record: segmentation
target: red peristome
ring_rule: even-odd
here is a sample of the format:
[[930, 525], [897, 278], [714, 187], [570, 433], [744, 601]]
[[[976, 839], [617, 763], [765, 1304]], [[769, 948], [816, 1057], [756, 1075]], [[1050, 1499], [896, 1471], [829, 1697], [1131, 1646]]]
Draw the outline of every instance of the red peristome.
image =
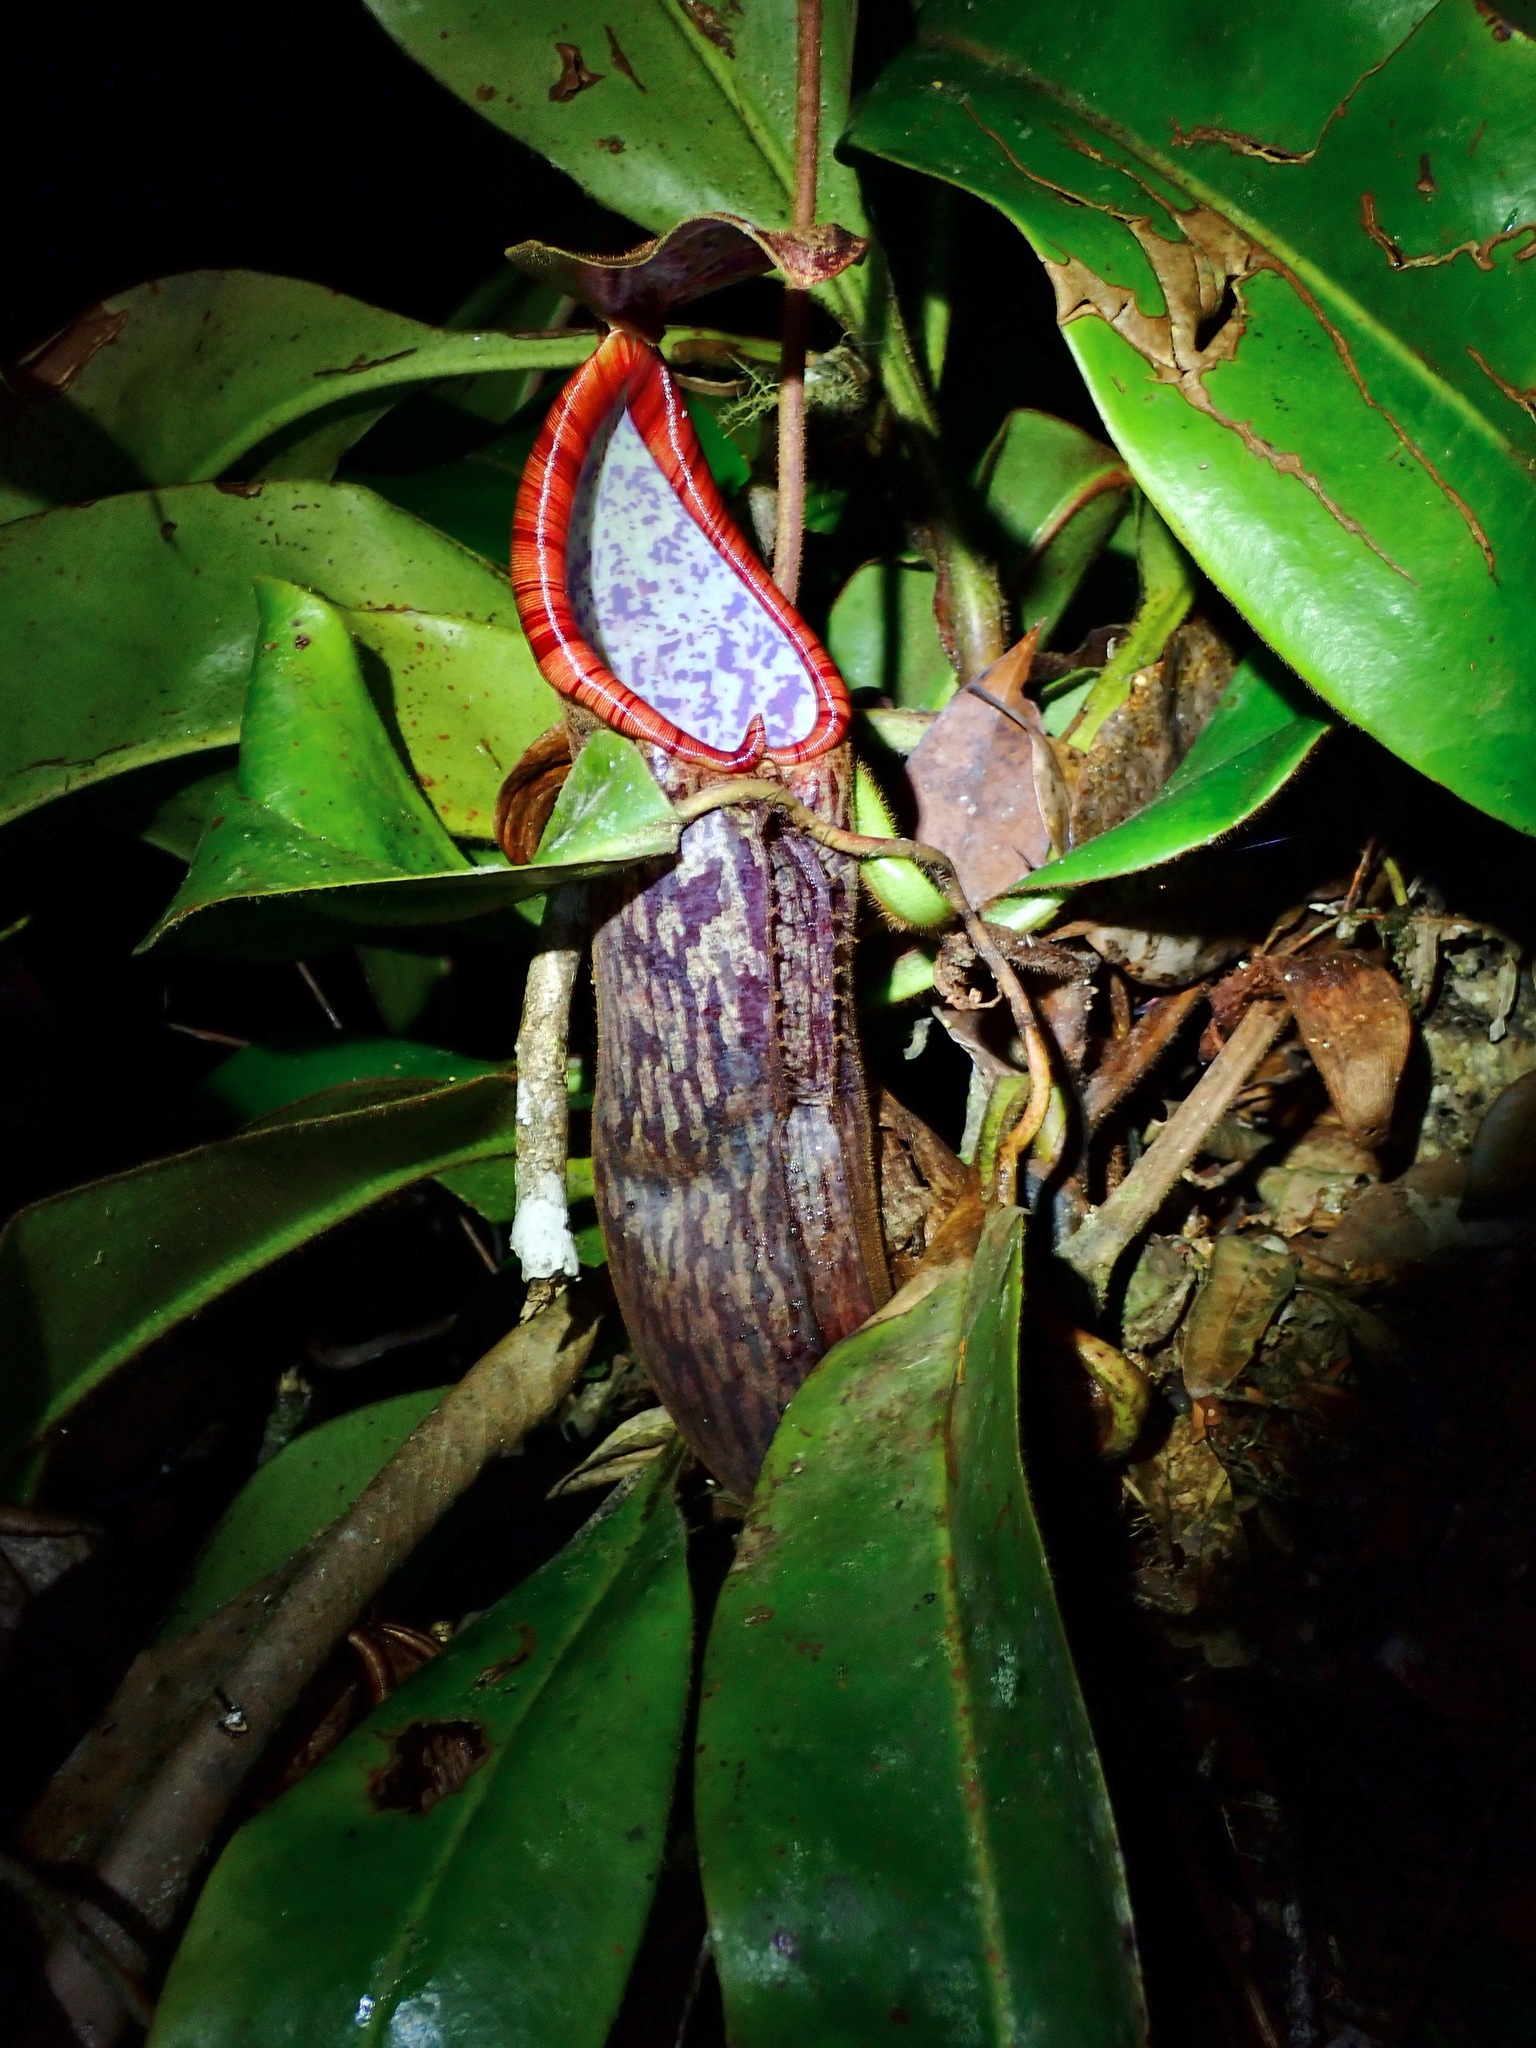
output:
[[[679, 391], [658, 354], [628, 333], [614, 331], [569, 381], [547, 417], [525, 469], [512, 521], [511, 580], [519, 615], [543, 676], [558, 692], [580, 703], [625, 737], [654, 744], [674, 758], [724, 772], [745, 772], [765, 758], [785, 766], [809, 761], [839, 744], [846, 732], [851, 710], [845, 684], [813, 633], [776, 588], [731, 519], [703, 457]], [[567, 587], [567, 544], [574, 503], [585, 457], [600, 429], [618, 407], [625, 406], [651, 455], [710, 545], [727, 561], [795, 647], [807, 671], [819, 709], [812, 731], [791, 746], [768, 749], [762, 718], [752, 718], [741, 746], [728, 753], [684, 731], [631, 690], [602, 662], [578, 629]]]

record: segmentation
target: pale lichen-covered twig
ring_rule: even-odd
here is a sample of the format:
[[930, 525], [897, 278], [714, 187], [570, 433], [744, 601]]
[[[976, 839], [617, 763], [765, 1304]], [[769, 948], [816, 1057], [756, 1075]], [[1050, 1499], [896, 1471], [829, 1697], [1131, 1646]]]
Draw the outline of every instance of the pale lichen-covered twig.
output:
[[[146, 1966], [144, 1940], [171, 1927], [208, 1844], [284, 1716], [366, 1605], [493, 1458], [506, 1452], [566, 1396], [590, 1353], [598, 1316], [575, 1295], [564, 1292], [542, 1315], [513, 1329], [456, 1384], [340, 1519], [316, 1541], [299, 1573], [274, 1604], [264, 1626], [158, 1772], [97, 1865], [97, 1899], [119, 1902], [121, 1919], [96, 1903], [80, 1908], [91, 1932], [131, 1981]], [[89, 2048], [109, 2048], [126, 2018], [120, 1988], [92, 1966], [77, 1944], [60, 1939], [49, 1956], [48, 1974], [55, 1994]]]
[[516, 1049], [517, 1073], [517, 1203], [509, 1241], [528, 1287], [523, 1316], [536, 1314], [580, 1267], [570, 1227], [566, 1187], [569, 1118], [567, 1077], [570, 1006], [583, 952], [586, 917], [585, 887], [579, 883], [550, 892], [540, 933], [540, 947], [530, 964]]

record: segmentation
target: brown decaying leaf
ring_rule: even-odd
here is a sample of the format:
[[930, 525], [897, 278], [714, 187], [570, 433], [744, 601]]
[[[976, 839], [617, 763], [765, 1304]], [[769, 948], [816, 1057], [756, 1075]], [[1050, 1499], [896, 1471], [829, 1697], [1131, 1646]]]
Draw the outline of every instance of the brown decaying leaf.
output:
[[1096, 1130], [1133, 1089], [1147, 1077], [1174, 1043], [1205, 994], [1203, 982], [1173, 995], [1152, 1001], [1125, 1035], [1104, 1041], [1098, 1064], [1086, 1083], [1083, 1102], [1084, 1118], [1090, 1130]]
[[518, 867], [531, 861], [572, 763], [567, 729], [562, 724], [553, 726], [532, 743], [507, 776], [498, 795], [495, 814], [495, 836], [508, 860]]
[[620, 255], [581, 254], [531, 240], [507, 250], [509, 260], [538, 280], [555, 284], [609, 324], [632, 330], [648, 340], [658, 340], [672, 309], [708, 293], [777, 269], [790, 286], [807, 291], [832, 279], [864, 256], [868, 241], [833, 223], [801, 230], [768, 230], [729, 213], [711, 213], [689, 219]]
[[1191, 1416], [1177, 1416], [1163, 1444], [1153, 1457], [1128, 1469], [1126, 1489], [1145, 1513], [1155, 1555], [1137, 1574], [1137, 1592], [1149, 1606], [1182, 1616], [1219, 1599], [1247, 1557], [1247, 1545], [1228, 1476], [1210, 1443], [1196, 1433]]
[[929, 1126], [887, 1091], [882, 1089], [878, 1108], [881, 1215], [894, 1284], [900, 1288], [912, 1276], [946, 1219], [965, 1195], [975, 1192], [976, 1176]]
[[980, 904], [998, 895], [1052, 856], [1052, 829], [1062, 832], [1066, 797], [1050, 741], [1040, 723], [1038, 708], [1023, 694], [1034, 652], [1033, 633], [955, 695], [908, 758], [907, 770], [916, 801], [915, 837], [950, 855], [969, 900]]
[[1125, 702], [1106, 718], [1081, 762], [1071, 800], [1070, 843], [1075, 847], [1122, 823], [1155, 798], [1204, 728], [1228, 684], [1234, 667], [1230, 650], [1204, 619], [1191, 619], [1170, 637], [1162, 659], [1137, 673]]
[[1366, 1146], [1378, 1146], [1389, 1133], [1398, 1091], [1412, 1041], [1412, 1019], [1399, 984], [1389, 970], [1357, 952], [1343, 948], [1286, 957], [1260, 954], [1212, 991], [1212, 1014], [1217, 1033], [1224, 1037], [1252, 999], [1280, 995], [1289, 1005], [1302, 1039], [1350, 1136]]
[[100, 1529], [79, 1517], [30, 1508], [0, 1504], [0, 1660], [32, 1599], [92, 1555], [101, 1536]]
[[1286, 1249], [1250, 1237], [1229, 1235], [1216, 1240], [1208, 1273], [1185, 1322], [1181, 1368], [1186, 1389], [1194, 1400], [1226, 1391], [1250, 1363], [1272, 1319], [1294, 1288], [1298, 1270]]

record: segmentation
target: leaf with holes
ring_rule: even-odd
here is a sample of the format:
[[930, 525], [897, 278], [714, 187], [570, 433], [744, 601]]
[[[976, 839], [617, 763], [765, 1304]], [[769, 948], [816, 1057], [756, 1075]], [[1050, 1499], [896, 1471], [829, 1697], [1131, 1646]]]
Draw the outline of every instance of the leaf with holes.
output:
[[1064, 8], [1038, 0], [934, 0], [922, 10], [920, 42], [885, 72], [853, 130], [858, 145], [961, 185], [993, 202], [1026, 233], [1050, 271], [1065, 332], [1115, 442], [1178, 538], [1291, 666], [1347, 717], [1455, 793], [1525, 831], [1536, 831], [1536, 623], [1526, 596], [1536, 577], [1536, 267], [1522, 260], [1536, 245], [1536, 43], [1462, 0], [1399, 0], [1344, 12], [1317, 0], [1279, 16], [1178, 0], [1151, 12], [1127, 0]]
[[560, 1555], [471, 1626], [372, 1715], [321, 1766], [234, 1836], [210, 1879], [166, 1983], [151, 2036], [152, 2048], [225, 2048], [259, 2039], [313, 2048], [434, 2040], [601, 2048], [623, 1994], [660, 1868], [689, 1682], [691, 1614], [683, 1527], [671, 1493], [678, 1457], [667, 1453], [612, 1499]]
[[742, 2048], [906, 2038], [926, 2042], [1084, 2041], [1098, 2048], [1133, 2048], [1143, 2040], [1142, 2000], [1113, 1824], [1019, 1461], [1017, 1391], [1022, 1219], [1015, 1210], [990, 1216], [974, 1257], [925, 1271], [869, 1326], [833, 1349], [790, 1404], [770, 1454], [710, 1632], [701, 1708], [695, 1796], [702, 1868], [730, 2038]]

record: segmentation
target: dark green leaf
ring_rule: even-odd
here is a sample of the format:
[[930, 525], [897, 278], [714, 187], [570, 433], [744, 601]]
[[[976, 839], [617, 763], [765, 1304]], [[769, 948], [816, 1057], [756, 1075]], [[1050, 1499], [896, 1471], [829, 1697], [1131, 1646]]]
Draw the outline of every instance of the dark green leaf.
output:
[[323, 411], [356, 413], [362, 401], [442, 378], [571, 367], [584, 359], [596, 341], [590, 330], [544, 337], [443, 331], [308, 282], [242, 270], [203, 270], [157, 280], [108, 299], [65, 330], [29, 366], [36, 397], [0, 416], [0, 521], [84, 499], [216, 478], [270, 439]]
[[[1016, 889], [1061, 895], [1081, 885], [1140, 871], [1212, 843], [1258, 812], [1295, 773], [1330, 726], [1285, 677], [1273, 658], [1257, 653], [1240, 664], [1223, 699], [1188, 754], [1155, 799], [1134, 816], [1065, 856], [1040, 868], [1015, 885]], [[989, 908], [988, 915], [1011, 923], [1007, 901]]]
[[252, 1475], [216, 1524], [160, 1634], [162, 1642], [183, 1634], [273, 1571], [343, 1513], [429, 1412], [439, 1404], [446, 1389], [438, 1386], [375, 1402], [315, 1427], [285, 1447]]
[[405, 1038], [362, 1038], [334, 1034], [313, 1046], [287, 1048], [253, 1043], [224, 1060], [202, 1084], [201, 1092], [234, 1120], [242, 1123], [269, 1116], [321, 1091], [361, 1081], [388, 1080], [462, 1081], [502, 1071], [492, 1063]]
[[667, 1455], [609, 1501], [561, 1555], [486, 1614], [370, 1717], [327, 1761], [237, 1834], [214, 1871], [166, 1983], [152, 2035], [153, 2048], [220, 2048], [280, 2040], [296, 2048], [439, 2042], [601, 2048], [622, 1997], [660, 1868], [689, 1680], [691, 1618], [683, 1526], [670, 1494], [677, 1458]]
[[1032, 410], [1010, 412], [979, 468], [977, 483], [986, 509], [1009, 544], [1004, 563], [1006, 580], [1016, 590], [1015, 623], [1019, 633], [1037, 627], [1046, 644], [1084, 575], [1126, 513], [1131, 481], [1118, 454], [1067, 421]]
[[1066, 8], [1039, 0], [931, 0], [921, 13], [922, 43], [887, 70], [854, 130], [860, 145], [986, 196], [1022, 228], [1051, 269], [1066, 333], [1112, 436], [1174, 532], [1282, 657], [1340, 711], [1457, 794], [1524, 830], [1536, 830], [1536, 626], [1526, 594], [1536, 581], [1536, 268], [1521, 260], [1536, 234], [1536, 43], [1496, 33], [1477, 7], [1421, 0], [1343, 12], [1318, 0], [1287, 12], [1212, 10], [1205, 0], [1175, 0], [1151, 12], [1129, 0]]
[[7, 1363], [0, 1420], [0, 1441], [11, 1454], [58, 1422], [117, 1366], [247, 1277], [394, 1190], [458, 1164], [503, 1155], [515, 1147], [515, 1085], [501, 1075], [395, 1094], [357, 1107], [253, 1130], [48, 1199], [19, 1212], [0, 1236], [0, 1315], [7, 1333]]
[[1094, 2048], [1135, 2048], [1145, 2027], [1114, 1827], [1019, 1463], [1017, 1391], [1021, 1218], [1008, 1210], [990, 1218], [974, 1261], [925, 1275], [883, 1317], [833, 1350], [792, 1402], [773, 1446], [710, 1633], [700, 1721], [695, 1805], [713, 1941], [732, 2040], [742, 2048], [814, 2042], [1090, 2042]]
[[[473, 0], [368, 0], [370, 10], [407, 52], [478, 112], [558, 165], [603, 205], [657, 233], [692, 215], [724, 210], [767, 228], [790, 225], [794, 185], [796, 14], [794, 0], [761, 0], [746, 9], [727, 0], [671, 5], [667, 0], [541, 0], [515, 7], [487, 8]], [[823, 81], [816, 219], [861, 232], [863, 212], [855, 176], [831, 154], [846, 119], [855, 14], [849, 0], [834, 0], [823, 11]], [[834, 306], [857, 307], [861, 274], [854, 271], [825, 288]]]
[[[443, 536], [354, 485], [288, 482], [235, 493], [204, 483], [59, 510], [0, 528], [0, 634], [7, 649], [7, 717], [0, 732], [0, 820], [81, 787], [140, 766], [236, 742], [257, 637], [253, 578], [269, 574], [326, 593], [334, 603], [383, 613], [397, 610], [502, 627], [508, 647], [503, 673], [525, 688], [528, 659], [505, 578]], [[436, 680], [444, 687], [435, 709], [451, 711], [454, 692], [430, 653], [415, 673], [423, 718]], [[434, 731], [455, 730], [447, 716]]]

